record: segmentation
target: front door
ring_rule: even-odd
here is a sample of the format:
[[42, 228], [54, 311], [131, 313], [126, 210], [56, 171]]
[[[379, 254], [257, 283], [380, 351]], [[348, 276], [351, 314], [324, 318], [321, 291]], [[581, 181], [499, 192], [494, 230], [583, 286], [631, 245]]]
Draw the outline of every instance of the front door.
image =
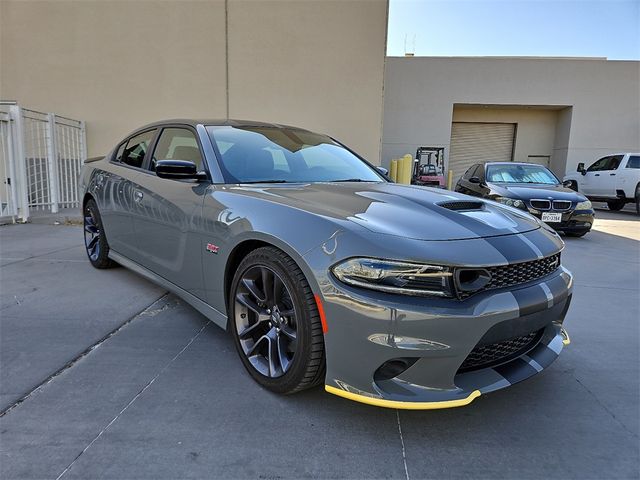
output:
[[201, 151], [194, 132], [186, 127], [165, 127], [160, 134], [153, 151], [145, 165], [146, 171], [137, 178], [134, 194], [137, 213], [134, 217], [135, 234], [138, 240], [138, 254], [142, 265], [162, 277], [199, 298], [204, 299], [201, 238], [203, 226], [202, 221], [202, 211], [205, 191], [210, 183], [201, 181], [165, 179], [155, 176], [155, 163], [159, 160], [173, 159], [193, 161], [201, 171], [205, 168]]

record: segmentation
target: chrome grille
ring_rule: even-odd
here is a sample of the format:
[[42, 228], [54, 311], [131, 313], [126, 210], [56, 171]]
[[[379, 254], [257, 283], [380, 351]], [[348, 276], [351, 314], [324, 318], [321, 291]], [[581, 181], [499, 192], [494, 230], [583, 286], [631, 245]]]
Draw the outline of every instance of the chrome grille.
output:
[[542, 199], [531, 199], [530, 202], [531, 206], [536, 209], [541, 210], [549, 210], [551, 207], [551, 202], [550, 200]]

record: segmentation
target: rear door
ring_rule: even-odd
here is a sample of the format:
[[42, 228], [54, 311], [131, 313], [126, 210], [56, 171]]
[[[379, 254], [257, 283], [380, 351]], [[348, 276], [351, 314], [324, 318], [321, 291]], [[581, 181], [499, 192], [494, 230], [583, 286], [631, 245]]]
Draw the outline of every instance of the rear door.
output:
[[134, 187], [137, 179], [141, 174], [146, 153], [154, 138], [156, 130], [151, 129], [136, 134], [122, 142], [119, 146], [105, 171], [98, 174], [96, 181], [100, 191], [99, 205], [106, 235], [111, 248], [116, 252], [131, 259], [136, 260], [138, 250], [133, 225], [133, 217], [135, 213]]
[[137, 179], [134, 194], [138, 214], [134, 218], [135, 233], [139, 243], [140, 264], [199, 298], [204, 298], [203, 283], [201, 238], [204, 227], [202, 220], [202, 211], [205, 192], [210, 182], [204, 181], [164, 179], [155, 175], [155, 165], [158, 160], [174, 159], [193, 161], [201, 171], [207, 171], [196, 132], [187, 126], [165, 126], [160, 132], [152, 152], [145, 163], [146, 170]]

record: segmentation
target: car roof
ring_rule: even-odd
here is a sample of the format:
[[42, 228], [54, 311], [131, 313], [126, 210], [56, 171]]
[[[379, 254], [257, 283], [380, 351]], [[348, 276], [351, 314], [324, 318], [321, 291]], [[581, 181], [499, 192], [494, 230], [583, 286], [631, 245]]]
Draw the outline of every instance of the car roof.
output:
[[304, 128], [281, 124], [250, 120], [232, 119], [192, 119], [178, 118], [176, 119], [170, 119], [153, 122], [143, 126], [136, 130], [172, 124], [181, 124], [196, 127], [197, 125], [212, 126], [254, 127], [290, 128], [292, 129], [309, 131]]

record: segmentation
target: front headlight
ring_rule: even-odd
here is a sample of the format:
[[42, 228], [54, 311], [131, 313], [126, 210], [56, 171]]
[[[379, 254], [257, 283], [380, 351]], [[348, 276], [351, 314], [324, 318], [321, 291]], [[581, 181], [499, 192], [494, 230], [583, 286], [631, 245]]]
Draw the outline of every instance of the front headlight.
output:
[[447, 267], [368, 258], [352, 258], [336, 265], [331, 269], [332, 273], [341, 281], [349, 285], [391, 293], [410, 295], [452, 297], [452, 289], [451, 285], [452, 271]]
[[592, 204], [589, 200], [585, 200], [587, 201], [578, 202], [576, 206], [575, 210], [591, 210], [592, 208]]
[[496, 197], [494, 200], [500, 203], [517, 208], [525, 208], [525, 206], [524, 202], [518, 199], [514, 199], [506, 197]]

